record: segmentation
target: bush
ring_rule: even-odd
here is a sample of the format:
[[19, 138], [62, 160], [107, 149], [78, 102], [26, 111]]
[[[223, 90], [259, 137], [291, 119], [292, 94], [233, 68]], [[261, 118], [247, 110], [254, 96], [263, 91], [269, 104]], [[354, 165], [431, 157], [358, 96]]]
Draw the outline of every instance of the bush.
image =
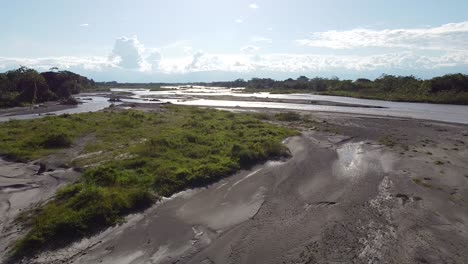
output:
[[74, 98], [75, 97], [70, 96], [64, 99], [60, 100], [60, 104], [65, 105], [78, 105], [79, 103], [79, 101]]
[[286, 112], [284, 113], [277, 113], [275, 116], [276, 119], [280, 121], [284, 121], [288, 122], [299, 121], [301, 120], [301, 115], [295, 112]]
[[52, 132], [44, 137], [41, 143], [39, 144], [45, 148], [66, 148], [71, 146], [72, 142], [72, 140], [69, 134], [62, 132]]

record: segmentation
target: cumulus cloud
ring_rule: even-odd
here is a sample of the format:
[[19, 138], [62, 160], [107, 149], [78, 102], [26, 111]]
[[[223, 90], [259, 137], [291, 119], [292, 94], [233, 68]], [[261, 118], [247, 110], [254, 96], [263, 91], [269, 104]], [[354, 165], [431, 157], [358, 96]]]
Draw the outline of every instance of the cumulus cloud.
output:
[[248, 46], [243, 47], [239, 50], [243, 53], [252, 53], [257, 52], [260, 48], [256, 46], [250, 45]]
[[114, 67], [113, 63], [109, 61], [107, 57], [100, 57], [96, 56], [90, 57], [83, 57], [64, 56], [60, 57], [54, 57], [32, 58], [12, 58], [0, 57], [0, 66], [7, 69], [11, 69], [16, 68], [22, 65], [34, 68], [41, 71], [48, 70], [53, 67], [57, 67], [62, 70], [76, 69], [80, 69], [96, 71], [100, 71], [106, 68], [110, 68]]
[[194, 54], [193, 54], [191, 62], [185, 67], [187, 71], [193, 70], [197, 70], [198, 67], [199, 69], [201, 59], [204, 55], [204, 53], [200, 51], [198, 51]]
[[158, 69], [160, 64], [162, 60], [162, 55], [159, 51], [155, 50], [155, 51], [150, 52], [148, 56], [144, 59], [144, 64], [145, 66], [141, 69], [144, 71], [154, 71]]
[[114, 65], [124, 69], [144, 71], [151, 71], [158, 68], [162, 58], [162, 56], [158, 49], [148, 49], [140, 42], [136, 36], [130, 37], [123, 36], [115, 40], [114, 47], [109, 57], [109, 61]]
[[452, 50], [468, 50], [468, 22], [462, 22], [460, 23], [452, 23], [446, 24], [436, 27], [421, 28], [376, 30], [366, 29], [355, 29], [344, 31], [330, 31], [313, 33], [311, 38], [296, 41], [301, 45], [315, 47], [322, 47], [334, 49], [343, 49], [366, 48], [373, 47], [430, 50], [441, 50], [445, 51]]
[[120, 67], [128, 69], [140, 69], [143, 65], [145, 63], [144, 59], [143, 54], [145, 50], [144, 46], [140, 43], [136, 36], [129, 38], [124, 36], [119, 38], [115, 42], [114, 47], [111, 55], [110, 56], [111, 60], [115, 60]]
[[[444, 56], [431, 56], [419, 55], [409, 51], [403, 52], [363, 56], [339, 55], [291, 54], [268, 54], [260, 56], [257, 54], [246, 53], [240, 54], [199, 54], [191, 58], [183, 59], [166, 59], [162, 61], [161, 70], [167, 73], [179, 73], [209, 71], [222, 71], [245, 72], [262, 70], [274, 72], [322, 72], [346, 70], [357, 71], [370, 71], [379, 70], [383, 71], [395, 69], [412, 70], [416, 70], [425, 69], [430, 70], [463, 65], [468, 65], [468, 53], [462, 52], [453, 52], [449, 53]], [[185, 67], [180, 67], [180, 65], [188, 65]]]
[[192, 54], [193, 52], [193, 47], [189, 46], [184, 46], [182, 49], [185, 54]]
[[249, 8], [254, 9], [258, 9], [259, 8], [258, 4], [254, 3], [250, 3], [252, 4], [249, 4]]
[[[468, 66], [468, 52], [452, 51], [441, 56], [433, 55], [433, 56], [417, 54], [411, 51], [362, 56], [338, 55], [294, 54], [269, 54], [261, 55], [249, 53], [231, 54], [207, 54], [199, 51], [191, 56], [172, 58], [166, 58], [155, 52], [148, 56], [140, 67], [146, 67], [143, 72], [152, 73], [181, 74], [193, 72], [214, 71], [237, 72], [250, 72], [262, 70], [273, 72], [289, 72], [293, 73], [304, 72], [323, 72], [347, 70], [362, 72], [379, 70], [383, 72], [396, 69], [411, 70], [432, 70], [458, 66]], [[41, 70], [47, 70], [53, 67], [78, 71], [83, 70], [108, 73], [117, 72], [118, 64], [104, 56], [102, 57], [60, 57], [31, 59], [23, 58], [10, 58], [0, 57], [0, 68], [11, 69], [23, 65]]]
[[88, 23], [84, 23], [79, 25], [81, 27], [87, 27], [90, 25]]
[[[343, 72], [343, 70], [362, 72], [369, 71], [377, 71], [386, 72], [397, 69], [405, 70], [412, 73], [421, 70], [437, 70], [452, 67], [468, 67], [468, 51], [461, 49], [453, 49], [442, 51], [430, 52], [413, 49], [393, 49], [382, 54], [360, 55], [288, 54], [258, 54], [260, 49], [255, 43], [272, 41], [263, 37], [255, 37], [251, 39], [250, 44], [241, 48], [239, 52], [228, 54], [213, 54], [196, 51], [184, 42], [177, 44], [175, 49], [163, 47], [159, 49], [146, 47], [135, 37], [121, 37], [115, 41], [115, 45], [110, 55], [81, 57], [71, 56], [35, 58], [14, 58], [0, 57], [0, 69], [9, 70], [23, 65], [41, 70], [47, 70], [53, 67], [87, 73], [100, 73], [104, 76], [116, 76], [111, 78], [119, 79], [121, 74], [128, 73], [128, 77], [137, 72], [144, 74], [150, 78], [159, 74], [173, 75], [197, 72], [211, 72], [215, 71], [239, 73], [252, 73], [258, 71], [293, 73]], [[451, 32], [460, 32], [455, 29]]]

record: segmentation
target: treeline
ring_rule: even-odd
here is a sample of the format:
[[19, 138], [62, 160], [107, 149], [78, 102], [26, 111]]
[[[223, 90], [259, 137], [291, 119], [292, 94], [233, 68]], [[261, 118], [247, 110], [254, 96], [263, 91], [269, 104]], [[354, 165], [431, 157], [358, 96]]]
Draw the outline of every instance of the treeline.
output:
[[85, 77], [69, 71], [58, 71], [55, 67], [49, 71], [40, 73], [33, 69], [25, 67], [20, 67], [18, 69], [0, 73], [0, 107], [8, 107], [39, 103], [54, 100], [69, 99], [72, 94], [76, 94], [87, 89], [91, 89], [95, 86], [95, 82]]
[[303, 76], [296, 79], [287, 79], [283, 81], [279, 81], [268, 78], [254, 78], [248, 81], [241, 79], [229, 82], [197, 83], [199, 85], [207, 85], [228, 87], [232, 88], [237, 87], [245, 87], [247, 91], [251, 92], [262, 91], [268, 91], [274, 93], [315, 93], [356, 97], [363, 98], [387, 100], [421, 102], [441, 103], [468, 104], [468, 75], [459, 73], [457, 74], [450, 74], [426, 80], [419, 79], [413, 76], [405, 76], [383, 75], [373, 80], [362, 78], [355, 80], [341, 80], [337, 78], [319, 78], [321, 77], [310, 78]]

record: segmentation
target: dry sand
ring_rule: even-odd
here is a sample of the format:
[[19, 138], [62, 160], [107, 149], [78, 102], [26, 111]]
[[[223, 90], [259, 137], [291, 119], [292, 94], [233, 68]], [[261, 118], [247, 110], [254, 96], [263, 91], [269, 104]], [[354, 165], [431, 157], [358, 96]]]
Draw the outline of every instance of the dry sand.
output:
[[[361, 116], [327, 113], [308, 113], [319, 124], [320, 131], [297, 124], [303, 135], [285, 141], [293, 156], [289, 160], [282, 162], [270, 162], [236, 174], [206, 188], [185, 191], [164, 200], [142, 213], [128, 216], [126, 223], [57, 251], [45, 253], [24, 263], [110, 263], [114, 264], [133, 263], [248, 263], [468, 263], [468, 147], [468, 126], [419, 120]], [[52, 177], [52, 171], [40, 176], [33, 175], [37, 168], [30, 164], [16, 164], [2, 161], [0, 165], [0, 193], [2, 229], [0, 246], [4, 246], [17, 237], [12, 229], [11, 220], [19, 210], [51, 196], [52, 190], [73, 178]]]

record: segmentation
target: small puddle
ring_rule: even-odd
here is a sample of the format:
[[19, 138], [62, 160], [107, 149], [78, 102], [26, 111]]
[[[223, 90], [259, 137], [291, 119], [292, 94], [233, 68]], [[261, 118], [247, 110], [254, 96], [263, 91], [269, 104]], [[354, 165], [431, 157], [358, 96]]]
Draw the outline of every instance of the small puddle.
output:
[[347, 177], [352, 177], [350, 178], [358, 177], [362, 169], [363, 165], [363, 161], [365, 157], [363, 150], [363, 143], [348, 143], [350, 144], [345, 144], [337, 150], [338, 159], [333, 166], [340, 176]]
[[337, 151], [338, 158], [333, 165], [334, 174], [340, 177], [354, 179], [362, 176], [369, 172], [383, 173], [390, 172], [394, 159], [392, 155], [381, 150], [364, 144], [364, 142], [358, 142], [352, 143], [343, 144]]

